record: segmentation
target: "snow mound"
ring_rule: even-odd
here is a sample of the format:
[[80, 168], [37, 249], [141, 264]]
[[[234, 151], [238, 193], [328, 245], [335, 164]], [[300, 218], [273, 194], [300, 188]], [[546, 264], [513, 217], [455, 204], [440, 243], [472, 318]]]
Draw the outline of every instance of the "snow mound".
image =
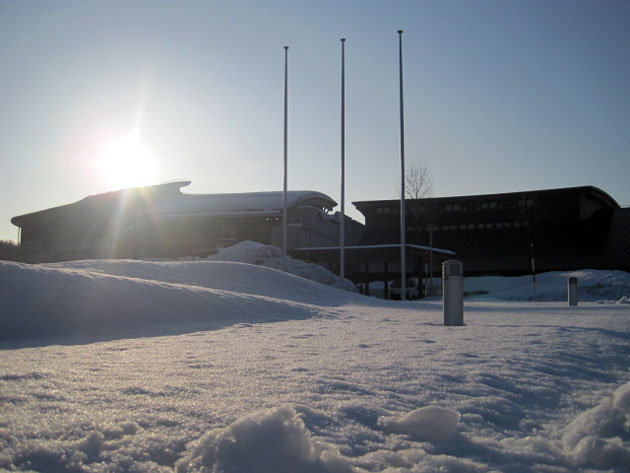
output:
[[175, 466], [177, 473], [197, 472], [202, 471], [218, 473], [349, 473], [353, 471], [349, 463], [332, 447], [314, 440], [302, 420], [292, 408], [281, 407], [256, 413], [241, 419], [226, 427], [212, 431], [188, 445], [187, 451]]
[[630, 382], [623, 385], [616, 390], [613, 394], [613, 399], [612, 401], [613, 407], [624, 413], [630, 419]]
[[435, 406], [426, 406], [421, 408], [414, 410], [401, 417], [380, 417], [378, 420], [378, 426], [391, 433], [406, 434], [415, 439], [430, 442], [447, 440], [451, 438], [455, 431], [462, 415], [457, 411], [452, 409]]
[[596, 406], [582, 413], [567, 426], [562, 437], [566, 455], [577, 465], [582, 466], [592, 465], [599, 468], [610, 468], [630, 465], [630, 381], [617, 389], [612, 396], [604, 399]]
[[464, 281], [465, 292], [481, 294], [486, 298], [506, 300], [567, 301], [567, 278], [572, 277], [578, 278], [578, 301], [597, 301], [603, 303], [627, 303], [630, 298], [630, 273], [616, 270], [581, 270], [579, 271], [554, 271], [536, 275], [536, 286], [534, 287], [532, 276], [508, 277], [489, 276], [485, 277], [467, 277]]
[[[244, 241], [227, 248], [220, 249], [218, 253], [208, 257], [209, 260], [218, 261], [226, 261], [247, 263], [275, 269], [283, 269], [283, 264], [282, 251], [280, 248], [251, 241]], [[317, 264], [296, 260], [287, 255], [287, 271], [297, 276], [351, 292], [358, 293], [358, 289], [349, 279], [341, 278], [322, 266]]]
[[78, 333], [113, 332], [124, 335], [132, 328], [152, 329], [161, 324], [175, 325], [179, 331], [186, 330], [186, 325], [203, 323], [206, 329], [217, 328], [238, 322], [261, 322], [305, 318], [329, 314], [322, 305], [337, 306], [360, 296], [341, 291], [278, 271], [246, 264], [210, 261], [188, 262], [159, 262], [112, 260], [93, 260], [45, 265], [29, 265], [0, 261], [0, 338], [17, 338], [44, 335], [73, 335]]

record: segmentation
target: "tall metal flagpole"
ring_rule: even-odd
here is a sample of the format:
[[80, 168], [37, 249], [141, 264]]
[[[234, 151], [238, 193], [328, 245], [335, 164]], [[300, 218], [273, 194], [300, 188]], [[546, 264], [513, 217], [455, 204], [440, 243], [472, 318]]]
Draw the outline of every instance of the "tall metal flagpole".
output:
[[399, 93], [400, 115], [400, 156], [401, 178], [401, 192], [400, 215], [400, 231], [401, 253], [401, 259], [400, 263], [401, 269], [401, 301], [406, 299], [406, 229], [405, 214], [405, 167], [404, 152], [405, 148], [404, 143], [404, 114], [403, 91], [403, 67], [402, 44], [402, 30], [398, 30], [399, 40]]
[[288, 177], [288, 155], [287, 151], [288, 147], [288, 92], [288, 46], [284, 46], [285, 56], [284, 81], [284, 163], [283, 186], [283, 207], [282, 230], [282, 240], [283, 268], [285, 272], [287, 269], [287, 229], [288, 225], [287, 218], [287, 209], [288, 201], [287, 197]]
[[345, 38], [341, 38], [341, 122], [341, 205], [340, 240], [340, 277], [345, 278]]

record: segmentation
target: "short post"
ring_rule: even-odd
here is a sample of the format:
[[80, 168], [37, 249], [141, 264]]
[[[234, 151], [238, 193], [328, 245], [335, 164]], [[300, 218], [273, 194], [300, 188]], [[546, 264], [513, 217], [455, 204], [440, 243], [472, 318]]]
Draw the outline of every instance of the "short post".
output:
[[577, 277], [568, 277], [568, 306], [577, 306], [578, 304], [577, 281]]
[[442, 271], [443, 295], [444, 326], [463, 326], [463, 266], [462, 262], [455, 260], [448, 260], [443, 262]]

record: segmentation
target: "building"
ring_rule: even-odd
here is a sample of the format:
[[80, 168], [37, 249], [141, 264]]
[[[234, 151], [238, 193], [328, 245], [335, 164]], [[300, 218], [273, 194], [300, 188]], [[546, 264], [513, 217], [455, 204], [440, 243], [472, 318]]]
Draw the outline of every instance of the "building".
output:
[[[605, 192], [593, 186], [506, 193], [406, 200], [407, 276], [427, 280], [430, 273], [439, 277], [441, 261], [455, 257], [463, 262], [466, 275], [500, 274], [515, 275], [554, 270], [593, 269], [621, 269], [630, 272], [630, 208], [622, 208]], [[191, 181], [179, 181], [159, 185], [121, 190], [87, 197], [75, 203], [15, 217], [11, 221], [20, 228], [20, 260], [27, 262], [44, 262], [94, 258], [121, 258], [203, 256], [211, 254], [221, 248], [247, 239], [282, 247], [283, 192], [265, 192], [216, 194], [185, 194], [180, 190]], [[345, 275], [369, 292], [369, 283], [400, 278], [400, 200], [354, 201], [355, 206], [365, 217], [365, 226], [346, 217]], [[340, 214], [332, 212], [337, 203], [325, 194], [314, 191], [288, 191], [288, 251], [294, 257], [321, 264], [338, 273], [340, 250], [338, 244]]]
[[[226, 194], [183, 194], [181, 188], [189, 185], [191, 181], [179, 181], [159, 185], [127, 189], [90, 196], [75, 203], [14, 217], [11, 222], [20, 228], [20, 259], [27, 262], [45, 262], [97, 258], [175, 257], [210, 254], [220, 247], [248, 239], [282, 247], [281, 219], [283, 211], [283, 192], [230, 193]], [[288, 191], [288, 248], [337, 245], [340, 214], [331, 212], [337, 203], [325, 194], [313, 191]], [[346, 216], [347, 243], [357, 243], [364, 226]]]
[[[588, 268], [630, 270], [630, 208], [622, 208], [603, 190], [591, 186], [507, 193], [406, 200], [406, 241], [410, 244], [447, 248], [457, 253], [457, 259], [463, 261], [466, 275], [488, 274], [515, 275], [554, 270], [567, 270]], [[365, 232], [360, 245], [400, 242], [400, 200], [354, 201], [355, 206], [365, 217]]]

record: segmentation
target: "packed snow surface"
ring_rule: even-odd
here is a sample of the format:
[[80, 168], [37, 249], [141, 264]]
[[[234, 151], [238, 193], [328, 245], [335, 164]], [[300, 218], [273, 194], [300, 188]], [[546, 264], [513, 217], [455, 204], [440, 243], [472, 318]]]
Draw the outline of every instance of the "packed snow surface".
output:
[[[209, 472], [223, 473], [348, 472], [566, 472], [630, 471], [630, 305], [584, 302], [569, 308], [565, 302], [466, 300], [464, 327], [444, 327], [440, 301], [394, 302], [365, 297], [263, 266], [258, 261], [93, 261], [36, 265], [0, 262], [0, 470], [55, 472]], [[615, 275], [602, 272], [601, 285], [605, 287]], [[538, 279], [537, 291], [546, 292], [544, 278]]]

